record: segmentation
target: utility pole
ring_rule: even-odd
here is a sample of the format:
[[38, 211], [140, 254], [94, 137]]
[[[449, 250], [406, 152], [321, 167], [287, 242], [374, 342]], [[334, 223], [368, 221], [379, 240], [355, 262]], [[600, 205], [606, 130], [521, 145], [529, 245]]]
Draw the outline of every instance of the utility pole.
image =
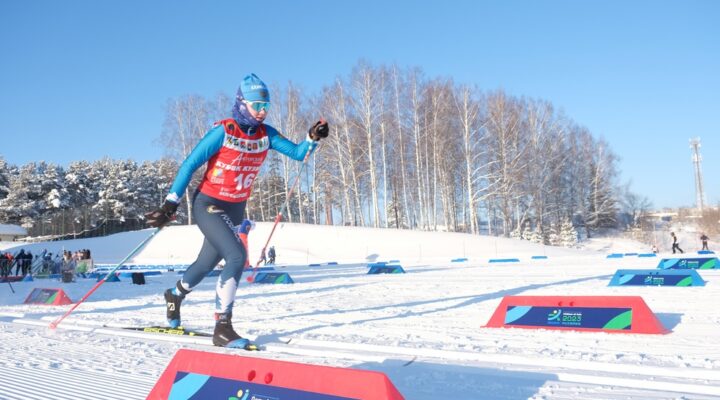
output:
[[703, 186], [703, 180], [702, 175], [701, 164], [702, 158], [699, 150], [701, 146], [699, 137], [690, 140], [690, 148], [692, 149], [693, 153], [691, 158], [694, 166], [695, 178], [696, 204], [698, 211], [702, 212], [704, 208], [705, 202], [705, 196]]

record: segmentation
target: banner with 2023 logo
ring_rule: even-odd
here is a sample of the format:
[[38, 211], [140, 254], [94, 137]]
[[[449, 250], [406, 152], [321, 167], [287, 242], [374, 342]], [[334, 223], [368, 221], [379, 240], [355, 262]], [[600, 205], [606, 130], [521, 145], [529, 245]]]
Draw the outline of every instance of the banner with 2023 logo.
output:
[[526, 326], [560, 328], [585, 328], [615, 330], [630, 330], [632, 326], [632, 308], [582, 307], [556, 307], [534, 306], [508, 306], [505, 315], [505, 326]]

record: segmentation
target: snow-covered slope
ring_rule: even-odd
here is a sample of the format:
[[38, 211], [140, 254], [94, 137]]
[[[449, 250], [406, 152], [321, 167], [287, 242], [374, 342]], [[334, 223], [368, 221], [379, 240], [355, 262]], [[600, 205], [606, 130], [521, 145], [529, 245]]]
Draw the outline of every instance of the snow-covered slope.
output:
[[[384, 371], [407, 399], [635, 399], [720, 398], [720, 310], [713, 306], [720, 295], [719, 271], [702, 271], [707, 287], [607, 287], [610, 277], [619, 268], [655, 268], [658, 259], [648, 258], [605, 259], [608, 252], [646, 252], [646, 246], [626, 240], [604, 239], [581, 250], [544, 247], [520, 241], [457, 234], [284, 224], [272, 240], [278, 251], [279, 270], [291, 273], [295, 285], [264, 285], [241, 283], [234, 312], [236, 329], [273, 349], [253, 356]], [[227, 349], [107, 334], [98, 325], [143, 325], [164, 323], [162, 292], [179, 278], [174, 272], [148, 278], [144, 287], [125, 282], [104, 284], [64, 322], [67, 327], [88, 326], [83, 330], [58, 328], [55, 332], [26, 320], [53, 320], [68, 308], [21, 304], [33, 287], [61, 287], [76, 301], [96, 283], [86, 279], [70, 284], [41, 280], [13, 283], [14, 295], [6, 283], [0, 286], [0, 366], [0, 399], [143, 399], [179, 347], [232, 353]], [[664, 336], [483, 328], [500, 301], [508, 295], [640, 295], [671, 332]], [[135, 263], [190, 263], [203, 239], [194, 227], [173, 227], [162, 230], [135, 258]], [[146, 230], [93, 239], [31, 245], [33, 252], [64, 247], [71, 250], [89, 248], [102, 263], [120, 260], [152, 231]], [[211, 330], [215, 280], [208, 277], [183, 303], [184, 326]], [[367, 275], [362, 260], [399, 260], [408, 273], [400, 275]], [[254, 262], [271, 224], [260, 224], [251, 234], [251, 257]], [[521, 263], [489, 264], [489, 258], [520, 257]], [[308, 263], [322, 263], [337, 261], [338, 266], [307, 267]], [[451, 258], [469, 257], [466, 263], [450, 263]], [[547, 260], [530, 260], [532, 255], [548, 255]], [[281, 342], [292, 337], [290, 346]]]

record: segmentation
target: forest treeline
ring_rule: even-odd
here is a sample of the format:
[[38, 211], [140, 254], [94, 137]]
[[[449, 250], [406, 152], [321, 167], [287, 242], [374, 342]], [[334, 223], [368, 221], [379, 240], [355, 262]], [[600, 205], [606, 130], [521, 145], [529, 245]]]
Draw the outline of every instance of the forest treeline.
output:
[[[568, 223], [587, 236], [598, 229], [636, 222], [638, 215], [649, 207], [649, 202], [618, 183], [618, 159], [608, 144], [545, 100], [513, 96], [501, 90], [485, 90], [443, 78], [428, 78], [418, 69], [399, 69], [393, 66], [373, 66], [360, 61], [346, 77], [338, 77], [314, 95], [291, 83], [271, 88], [272, 106], [267, 122], [293, 141], [303, 141], [311, 124], [321, 117], [330, 121], [331, 137], [323, 140], [304, 171], [298, 193], [290, 201], [285, 220], [306, 223], [450, 231], [522, 237], [529, 233], [546, 237]], [[142, 214], [161, 203], [180, 164], [215, 121], [228, 117], [233, 99], [224, 93], [212, 98], [188, 95], [168, 100], [164, 125], [156, 141], [168, 155], [160, 160], [140, 162], [107, 158], [95, 162], [77, 161], [65, 167], [39, 162], [14, 167], [0, 159], [0, 222], [24, 225], [36, 235], [68, 233], [91, 229], [102, 221], [138, 221], [131, 226], [142, 225]], [[301, 165], [271, 151], [248, 203], [248, 216], [258, 221], [273, 221]], [[184, 200], [179, 221], [193, 223]], [[183, 200], [189, 199], [203, 170], [199, 169]]]

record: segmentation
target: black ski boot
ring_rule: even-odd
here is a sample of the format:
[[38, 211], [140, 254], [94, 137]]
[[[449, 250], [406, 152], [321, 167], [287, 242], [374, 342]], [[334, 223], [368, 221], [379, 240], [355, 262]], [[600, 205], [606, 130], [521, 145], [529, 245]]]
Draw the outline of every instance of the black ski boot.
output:
[[232, 318], [232, 313], [216, 313], [215, 315], [216, 323], [213, 335], [213, 344], [220, 347], [241, 348], [247, 348], [250, 344], [249, 340], [241, 337], [234, 331], [231, 320]]
[[168, 325], [172, 328], [178, 328], [181, 324], [180, 308], [182, 300], [190, 291], [183, 288], [179, 280], [176, 285], [176, 289], [181, 295], [176, 295], [174, 289], [167, 289], [164, 293], [164, 297], [166, 301]]

